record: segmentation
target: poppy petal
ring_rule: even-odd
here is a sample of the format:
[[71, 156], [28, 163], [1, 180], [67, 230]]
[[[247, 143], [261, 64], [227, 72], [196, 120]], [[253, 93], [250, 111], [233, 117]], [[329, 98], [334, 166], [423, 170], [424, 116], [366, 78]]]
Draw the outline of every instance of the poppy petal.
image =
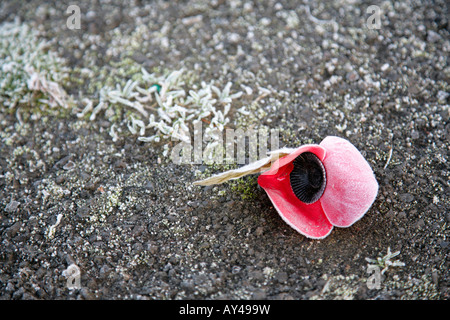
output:
[[270, 170], [265, 172], [258, 177], [258, 184], [265, 190], [278, 213], [284, 221], [294, 229], [307, 237], [315, 239], [321, 239], [326, 237], [333, 229], [333, 225], [329, 222], [322, 209], [320, 201], [310, 204], [306, 204], [300, 201], [295, 195], [290, 184], [290, 174], [293, 168], [293, 160], [300, 154], [304, 152], [311, 152], [317, 155], [321, 160], [326, 155], [325, 149], [317, 145], [306, 145], [297, 149], [289, 155], [279, 159], [272, 166]]
[[357, 149], [347, 140], [337, 137], [330, 136], [326, 138], [319, 144], [327, 150], [323, 163], [326, 169], [327, 181], [326, 189], [320, 200], [323, 209], [330, 222], [335, 226], [340, 227], [348, 227], [361, 218], [368, 210], [374, 201], [378, 191], [378, 184], [373, 172], [369, 164]]

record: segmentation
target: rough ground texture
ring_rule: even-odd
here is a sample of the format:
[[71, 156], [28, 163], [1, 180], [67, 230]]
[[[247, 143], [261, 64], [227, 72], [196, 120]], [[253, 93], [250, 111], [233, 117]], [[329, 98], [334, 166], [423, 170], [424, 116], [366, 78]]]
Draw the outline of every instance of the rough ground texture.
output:
[[[449, 135], [449, 12], [445, 1], [313, 1], [309, 2], [290, 1], [156, 1], [147, 4], [143, 1], [80, 1], [81, 30], [69, 30], [66, 25], [68, 0], [51, 3], [37, 1], [1, 1], [0, 23], [19, 17], [52, 43], [52, 49], [67, 61], [71, 76], [62, 86], [76, 101], [72, 110], [57, 112], [36, 111], [33, 105], [19, 105], [19, 114], [0, 105], [0, 298], [5, 299], [352, 299], [449, 299]], [[380, 186], [378, 197], [369, 212], [351, 228], [336, 228], [325, 240], [310, 240], [295, 232], [282, 221], [254, 177], [206, 189], [192, 185], [193, 180], [226, 169], [220, 165], [176, 165], [164, 154], [161, 145], [139, 141], [126, 129], [126, 112], [110, 117], [101, 112], [94, 121], [75, 116], [84, 106], [81, 98], [97, 99], [101, 87], [125, 82], [142, 68], [158, 73], [185, 68], [194, 83], [214, 81], [222, 87], [231, 80], [232, 90], [246, 93], [232, 104], [230, 128], [265, 127], [280, 129], [281, 146], [293, 147], [306, 143], [318, 143], [327, 135], [337, 135], [350, 140], [361, 151], [372, 166]], [[405, 263], [401, 266], [389, 266], [389, 261], [380, 261], [379, 268], [389, 267], [382, 275], [379, 289], [368, 286], [370, 259], [382, 258], [389, 250], [401, 253], [391, 260]], [[69, 290], [64, 272], [73, 262], [81, 270], [81, 289]], [[382, 9], [380, 30], [367, 29], [367, 7], [374, 4]], [[246, 105], [251, 113], [243, 118], [235, 110]], [[115, 122], [120, 136], [113, 140], [109, 130]], [[271, 92], [261, 98], [259, 87]]]

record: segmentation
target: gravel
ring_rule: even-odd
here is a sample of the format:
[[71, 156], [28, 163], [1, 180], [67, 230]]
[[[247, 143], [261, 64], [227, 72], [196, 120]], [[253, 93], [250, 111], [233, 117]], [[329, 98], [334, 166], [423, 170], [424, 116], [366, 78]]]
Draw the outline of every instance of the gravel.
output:
[[[72, 113], [20, 105], [18, 113], [0, 105], [0, 298], [5, 299], [410, 299], [449, 299], [449, 293], [449, 143], [449, 39], [448, 6], [445, 2], [387, 1], [379, 4], [382, 10], [380, 30], [370, 30], [365, 26], [367, 1], [305, 2], [269, 1], [264, 5], [257, 1], [169, 2], [113, 1], [81, 3], [81, 30], [68, 30], [66, 24], [68, 2], [49, 3], [38, 0], [23, 5], [17, 1], [1, 1], [0, 23], [19, 17], [52, 43], [52, 48], [67, 61], [71, 76], [64, 88], [77, 102]], [[101, 112], [94, 121], [75, 116], [83, 107], [82, 98], [98, 99], [101, 87], [125, 83], [143, 67], [160, 74], [184, 68], [193, 87], [213, 80], [222, 88], [231, 81], [233, 90], [246, 92], [231, 108], [233, 128], [280, 128], [280, 145], [292, 147], [307, 143], [317, 143], [330, 134], [348, 138], [370, 162], [380, 185], [378, 197], [366, 216], [348, 229], [337, 228], [321, 241], [306, 239], [283, 222], [253, 178], [204, 189], [191, 184], [197, 179], [226, 169], [226, 165], [177, 165], [169, 160], [160, 144], [143, 142], [127, 131], [127, 108]], [[401, 252], [394, 258], [406, 265], [388, 268], [381, 278], [381, 289], [368, 289], [368, 258], [374, 259], [385, 256], [388, 249]], [[73, 262], [81, 271], [80, 288], [69, 290], [64, 272]], [[111, 124], [116, 124], [117, 140], [110, 135]], [[237, 110], [245, 105], [249, 113], [243, 117]]]

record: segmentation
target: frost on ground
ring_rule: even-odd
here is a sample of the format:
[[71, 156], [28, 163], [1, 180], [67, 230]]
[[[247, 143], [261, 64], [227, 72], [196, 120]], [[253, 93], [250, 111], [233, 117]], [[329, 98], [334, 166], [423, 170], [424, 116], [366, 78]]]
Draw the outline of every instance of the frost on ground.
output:
[[60, 84], [68, 77], [68, 70], [65, 66], [65, 61], [54, 52], [49, 50], [52, 43], [39, 38], [39, 32], [27, 25], [16, 20], [11, 23], [0, 24], [0, 104], [8, 108], [13, 108], [36, 102], [46, 106], [55, 107], [69, 108], [69, 101], [67, 95]]
[[[184, 69], [175, 71], [163, 76], [158, 76], [143, 69], [140, 79], [136, 81], [128, 80], [123, 88], [117, 83], [116, 88], [104, 87], [100, 92], [99, 100], [95, 108], [93, 101], [87, 98], [83, 100], [85, 108], [76, 115], [81, 118], [90, 113], [89, 119], [94, 121], [98, 113], [103, 110], [107, 113], [114, 113], [112, 105], [127, 107], [132, 111], [129, 115], [127, 127], [132, 134], [139, 135], [138, 140], [146, 142], [160, 142], [170, 140], [190, 142], [192, 130], [196, 123], [202, 122], [206, 124], [203, 138], [207, 144], [205, 153], [213, 157], [214, 149], [218, 143], [219, 137], [230, 121], [229, 114], [233, 100], [241, 96], [242, 92], [230, 93], [232, 82], [227, 83], [223, 89], [218, 88], [213, 82], [209, 83], [201, 82], [200, 87], [194, 86], [190, 88], [186, 84], [183, 75]], [[114, 140], [119, 138], [113, 124], [110, 129], [110, 133]], [[168, 143], [163, 148], [168, 153]]]
[[[156, 143], [169, 140], [186, 141], [190, 140], [192, 129], [196, 123], [201, 122], [206, 126], [203, 137], [206, 144], [205, 154], [213, 154], [218, 143], [219, 136], [230, 122], [229, 115], [233, 100], [241, 96], [242, 92], [231, 93], [232, 82], [227, 83], [224, 88], [217, 87], [213, 82], [190, 86], [185, 83], [186, 75], [183, 69], [160, 76], [142, 69], [142, 73], [137, 76], [137, 81], [129, 80], [123, 87], [119, 84], [114, 87], [104, 86], [98, 94], [99, 98], [95, 104], [89, 97], [81, 100], [85, 107], [76, 115], [81, 118], [89, 114], [89, 119], [94, 121], [100, 112], [104, 111], [106, 116], [115, 115], [114, 107], [125, 107], [130, 109], [127, 115], [127, 127], [132, 134], [138, 135], [140, 141]], [[69, 70], [65, 66], [65, 61], [50, 49], [52, 42], [41, 39], [38, 31], [17, 20], [11, 23], [3, 23], [0, 27], [0, 104], [12, 109], [21, 106], [32, 106], [41, 105], [68, 109], [70, 104], [69, 98], [61, 85], [68, 77]], [[116, 124], [111, 124], [110, 134], [115, 142], [118, 138]], [[167, 143], [164, 147], [164, 153], [169, 152]]]

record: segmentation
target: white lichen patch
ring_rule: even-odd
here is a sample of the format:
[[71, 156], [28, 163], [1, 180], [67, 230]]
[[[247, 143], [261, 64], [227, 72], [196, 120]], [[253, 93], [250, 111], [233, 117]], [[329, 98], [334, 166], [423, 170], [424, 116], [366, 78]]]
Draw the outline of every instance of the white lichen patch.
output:
[[16, 180], [21, 184], [27, 184], [29, 181], [29, 176], [22, 174], [24, 170], [26, 170], [31, 173], [35, 173], [36, 172], [41, 173], [45, 171], [46, 167], [44, 162], [37, 151], [28, 147], [29, 146], [23, 145], [25, 146], [19, 146], [13, 150], [12, 155], [7, 158], [8, 169], [4, 175], [5, 179], [10, 183]]
[[309, 299], [314, 300], [332, 299], [336, 300], [354, 300], [359, 287], [359, 280], [356, 275], [342, 276], [344, 275], [330, 276], [326, 275], [321, 276], [326, 282], [319, 294], [313, 296]]
[[65, 196], [67, 196], [71, 194], [70, 190], [66, 189], [65, 189], [57, 184], [56, 183], [56, 182], [51, 179], [42, 179], [42, 181], [41, 182], [37, 188], [37, 197], [41, 199], [44, 204], [48, 201], [57, 201], [61, 199]]
[[61, 107], [67, 109], [69, 106], [69, 100], [60, 83], [68, 78], [68, 70], [65, 66], [65, 61], [54, 52], [50, 50], [51, 43], [40, 38], [39, 32], [26, 24], [17, 21], [0, 24], [0, 105], [10, 108], [37, 103], [54, 108], [55, 107]]
[[100, 186], [99, 189], [101, 194], [92, 209], [89, 216], [89, 224], [94, 225], [97, 223], [104, 223], [108, 217], [113, 211], [114, 209], [119, 207], [123, 211], [126, 207], [121, 206], [120, 199], [122, 195], [123, 186]]

